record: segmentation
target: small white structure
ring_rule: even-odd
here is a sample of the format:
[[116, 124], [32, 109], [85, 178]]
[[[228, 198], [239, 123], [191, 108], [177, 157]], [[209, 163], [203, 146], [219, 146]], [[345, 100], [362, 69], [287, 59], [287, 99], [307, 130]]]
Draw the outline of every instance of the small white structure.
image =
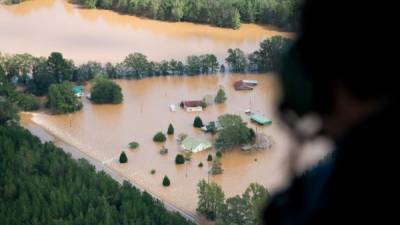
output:
[[258, 82], [257, 80], [242, 80], [242, 82], [248, 85], [255, 86], [259, 83]]
[[176, 110], [176, 106], [172, 104], [169, 106], [171, 112], [175, 112]]
[[86, 98], [90, 100], [91, 98], [91, 93], [87, 93], [86, 96]]
[[251, 114], [252, 110], [251, 112], [251, 109], [246, 109], [244, 112], [247, 114]]
[[196, 106], [198, 107], [186, 107], [186, 111], [189, 112], [199, 112], [203, 111], [203, 108], [200, 106]]

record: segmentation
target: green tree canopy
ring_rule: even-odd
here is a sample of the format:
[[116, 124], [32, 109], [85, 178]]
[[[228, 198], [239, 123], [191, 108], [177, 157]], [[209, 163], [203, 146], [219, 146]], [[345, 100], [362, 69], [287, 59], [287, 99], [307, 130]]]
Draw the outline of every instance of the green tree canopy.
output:
[[170, 186], [170, 181], [168, 177], [168, 176], [165, 175], [162, 182], [163, 186], [166, 187]]
[[122, 163], [127, 163], [128, 161], [128, 159], [126, 153], [123, 151], [122, 151], [119, 158], [119, 162]]
[[170, 135], [174, 134], [174, 128], [171, 123], [170, 125], [169, 123], [168, 131], [167, 129], [167, 134]]
[[228, 56], [225, 60], [227, 63], [232, 72], [245, 72], [248, 65], [248, 62], [246, 57], [244, 53], [241, 49], [235, 48], [237, 49], [228, 49]]
[[197, 209], [196, 209], [200, 214], [205, 215], [208, 219], [212, 219], [213, 220], [220, 216], [223, 211], [225, 197], [224, 193], [221, 188], [218, 184], [211, 182], [209, 185], [205, 180], [201, 180], [198, 184], [197, 186], [198, 200]]
[[91, 90], [91, 101], [92, 101], [97, 104], [103, 104], [108, 103], [115, 104], [119, 104], [123, 101], [123, 97], [121, 89], [119, 85], [118, 85], [114, 82], [106, 78], [102, 77], [97, 77], [94, 84]]
[[153, 138], [153, 141], [156, 142], [164, 142], [166, 141], [166, 137], [164, 133], [160, 132], [159, 132], [155, 134]]
[[193, 127], [198, 128], [199, 128], [203, 127], [203, 123], [200, 117], [198, 116], [196, 116], [193, 123]]
[[50, 110], [54, 113], [68, 113], [76, 111], [81, 109], [82, 108], [82, 104], [78, 98], [75, 95], [73, 91], [73, 87], [71, 83], [70, 83], [66, 81], [60, 84], [54, 84], [50, 85], [49, 89], [48, 98], [48, 104], [47, 104]]
[[218, 92], [214, 100], [216, 104], [217, 103], [222, 103], [226, 101], [227, 99], [225, 92], [221, 87], [218, 91]]
[[249, 128], [245, 124], [239, 115], [226, 114], [219, 117], [218, 121], [221, 127], [217, 134], [217, 137], [214, 144], [217, 149], [223, 151], [234, 148], [233, 147], [248, 143], [251, 141], [251, 132]]
[[184, 164], [185, 160], [184, 156], [181, 154], [177, 154], [175, 160], [175, 164]]

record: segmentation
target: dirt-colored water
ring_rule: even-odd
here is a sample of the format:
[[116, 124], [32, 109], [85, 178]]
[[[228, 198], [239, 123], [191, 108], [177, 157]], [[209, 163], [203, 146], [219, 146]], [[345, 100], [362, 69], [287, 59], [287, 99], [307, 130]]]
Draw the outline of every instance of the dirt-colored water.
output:
[[[85, 99], [83, 110], [74, 114], [53, 116], [42, 113], [35, 113], [32, 120], [58, 137], [80, 149], [91, 156], [107, 164], [112, 168], [122, 173], [137, 183], [171, 203], [191, 213], [195, 213], [197, 200], [196, 185], [200, 179], [209, 179], [220, 184], [228, 197], [242, 193], [251, 182], [257, 182], [266, 186], [273, 191], [285, 184], [287, 164], [286, 158], [289, 151], [290, 138], [286, 134], [281, 123], [274, 113], [274, 106], [277, 94], [277, 85], [274, 76], [265, 74], [259, 75], [230, 74], [224, 75], [185, 77], [160, 77], [141, 80], [122, 80], [116, 82], [122, 87], [124, 98], [123, 104], [117, 105], [94, 105]], [[249, 122], [248, 117], [243, 113], [246, 108], [251, 108], [255, 111], [273, 120], [273, 125], [263, 127], [257, 126], [257, 131], [272, 136], [276, 145], [270, 150], [248, 153], [237, 150], [225, 154], [222, 159], [222, 163], [224, 171], [222, 175], [208, 177], [208, 171], [210, 166], [205, 159], [212, 150], [193, 154], [190, 164], [175, 166], [174, 159], [181, 149], [176, 142], [177, 134], [184, 132], [191, 136], [202, 137], [212, 141], [212, 136], [192, 127], [194, 117], [198, 115], [205, 121], [216, 120], [219, 115], [227, 113], [240, 114], [245, 121]], [[226, 103], [219, 105], [210, 105], [204, 112], [189, 113], [179, 109], [174, 113], [169, 110], [169, 104], [177, 104], [182, 100], [201, 99], [208, 94], [215, 95], [220, 85], [225, 89], [228, 99]], [[165, 146], [170, 150], [167, 155], [159, 155], [161, 145], [153, 143], [152, 138], [157, 131], [166, 132], [169, 122], [175, 126], [175, 136], [169, 136]], [[233, 82], [240, 79], [256, 79], [259, 83], [255, 90], [240, 92], [234, 90]], [[323, 155], [323, 150], [312, 150], [312, 154], [308, 154], [306, 164], [312, 163]], [[129, 160], [128, 164], [122, 165], [117, 162], [117, 158], [122, 150], [126, 151]], [[172, 185], [165, 189], [161, 184], [164, 174], [170, 178]], [[140, 148], [133, 150], [127, 149], [130, 141], [136, 141], [140, 143]], [[199, 162], [203, 162], [204, 168], [198, 168]], [[157, 170], [155, 175], [149, 174], [152, 169]], [[254, 123], [248, 123], [254, 128]]]
[[183, 60], [189, 55], [197, 54], [214, 53], [221, 61], [225, 58], [227, 49], [235, 47], [241, 48], [246, 52], [251, 52], [258, 48], [259, 42], [268, 37], [275, 35], [291, 36], [289, 33], [281, 32], [272, 27], [249, 24], [243, 24], [239, 30], [217, 28], [212, 26], [189, 23], [172, 23], [140, 18], [135, 16], [123, 15], [108, 10], [82, 9], [66, 1], [58, 0], [31, 0], [20, 4], [10, 6], [0, 5], [0, 51], [7, 53], [28, 53], [39, 56], [47, 56], [53, 51], [58, 51], [78, 63], [94, 60], [102, 62], [120, 62], [128, 53], [140, 52], [146, 55], [152, 60], [161, 60], [174, 58]]

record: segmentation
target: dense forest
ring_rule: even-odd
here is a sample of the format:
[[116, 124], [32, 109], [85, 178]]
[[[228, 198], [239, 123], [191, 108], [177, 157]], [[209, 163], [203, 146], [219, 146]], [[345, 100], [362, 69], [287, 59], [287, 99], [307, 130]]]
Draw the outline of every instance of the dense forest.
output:
[[146, 17], [153, 19], [172, 21], [186, 21], [200, 23], [210, 24], [221, 27], [226, 27], [236, 29], [240, 27], [241, 23], [258, 23], [274, 25], [288, 31], [293, 31], [296, 27], [296, 17], [297, 19], [301, 0], [77, 0], [78, 3], [88, 8], [92, 8], [111, 9], [123, 13]]
[[17, 124], [9, 121], [17, 115], [10, 107], [4, 108], [6, 100], [0, 97], [0, 206], [0, 220], [2, 225], [37, 225], [41, 224], [66, 225], [109, 225], [126, 224], [149, 225], [185, 225], [192, 224], [176, 213], [168, 212], [161, 203], [153, 198], [147, 192], [141, 192], [126, 181], [121, 185], [115, 181], [103, 172], [96, 172], [93, 166], [84, 160], [75, 161], [52, 143], [41, 143], [39, 139]]

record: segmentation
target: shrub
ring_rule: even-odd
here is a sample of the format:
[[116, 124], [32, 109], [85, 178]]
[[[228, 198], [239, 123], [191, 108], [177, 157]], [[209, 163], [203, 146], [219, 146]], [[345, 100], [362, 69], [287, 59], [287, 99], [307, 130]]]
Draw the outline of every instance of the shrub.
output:
[[153, 137], [153, 141], [156, 142], [165, 142], [166, 140], [166, 136], [161, 132], [159, 132]]
[[203, 167], [203, 163], [201, 161], [198, 165], [198, 167], [202, 168]]
[[217, 151], [216, 156], [219, 158], [223, 157], [222, 156], [222, 152], [221, 151]]
[[153, 168], [150, 173], [152, 175], [154, 175], [156, 172], [155, 168], [154, 170]]
[[175, 162], [177, 165], [180, 164], [184, 164], [185, 160], [184, 156], [182, 154], [178, 154], [177, 156], [176, 154]]
[[199, 128], [203, 127], [203, 123], [200, 117], [198, 116], [196, 116], [194, 120], [193, 125], [194, 127]]
[[209, 162], [213, 160], [213, 158], [211, 154], [209, 154], [207, 158], [207, 162], [208, 160]]
[[132, 141], [134, 142], [129, 143], [129, 147], [132, 149], [138, 148], [139, 147], [139, 143]]

